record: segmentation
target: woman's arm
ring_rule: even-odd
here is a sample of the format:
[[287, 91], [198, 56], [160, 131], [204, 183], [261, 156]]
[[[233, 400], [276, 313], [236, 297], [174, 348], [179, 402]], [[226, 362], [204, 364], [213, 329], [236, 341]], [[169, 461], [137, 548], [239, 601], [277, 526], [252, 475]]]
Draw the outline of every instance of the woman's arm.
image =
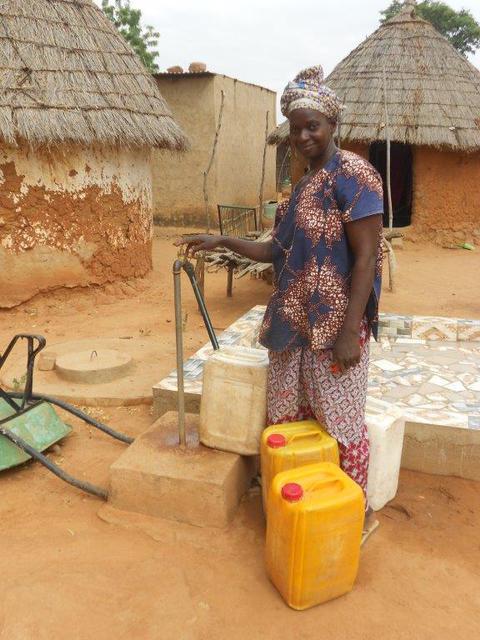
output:
[[333, 349], [333, 359], [342, 373], [359, 363], [360, 357], [359, 330], [373, 286], [379, 239], [382, 227], [382, 215], [373, 215], [345, 224], [346, 233], [354, 258], [354, 263], [351, 275], [351, 289], [350, 298], [343, 326]]
[[219, 247], [223, 247], [252, 260], [257, 262], [272, 263], [272, 241], [264, 242], [258, 242], [225, 236], [218, 236], [203, 234], [198, 235], [184, 236], [175, 242], [175, 246], [187, 245], [187, 253], [191, 252], [194, 256], [198, 251], [210, 251]]

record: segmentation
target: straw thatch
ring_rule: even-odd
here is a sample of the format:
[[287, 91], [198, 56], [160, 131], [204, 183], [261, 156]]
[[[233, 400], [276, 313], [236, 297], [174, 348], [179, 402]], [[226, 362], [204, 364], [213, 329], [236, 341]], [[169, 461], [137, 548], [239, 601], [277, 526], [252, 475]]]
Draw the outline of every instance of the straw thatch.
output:
[[186, 148], [186, 137], [174, 120], [154, 81], [132, 49], [101, 10], [90, 0], [0, 0], [0, 139], [11, 146], [24, 142], [34, 145], [54, 145], [71, 142], [89, 145], [94, 143], [134, 147], [151, 146], [179, 150]]
[[[412, 0], [406, 2], [401, 12], [378, 29], [336, 67], [327, 79], [327, 84], [335, 90], [347, 107], [342, 115], [341, 135], [343, 141], [370, 143], [385, 139], [384, 68], [386, 79], [386, 98], [388, 107], [391, 139], [397, 142], [448, 148], [455, 150], [471, 151], [480, 149], [480, 72], [461, 55], [433, 26], [416, 15]], [[289, 137], [288, 121], [279, 126], [269, 137], [270, 144], [279, 144]]]
[[277, 126], [276, 129], [271, 132], [267, 139], [268, 144], [277, 146], [287, 141], [290, 132], [289, 127], [289, 121], [287, 120]]

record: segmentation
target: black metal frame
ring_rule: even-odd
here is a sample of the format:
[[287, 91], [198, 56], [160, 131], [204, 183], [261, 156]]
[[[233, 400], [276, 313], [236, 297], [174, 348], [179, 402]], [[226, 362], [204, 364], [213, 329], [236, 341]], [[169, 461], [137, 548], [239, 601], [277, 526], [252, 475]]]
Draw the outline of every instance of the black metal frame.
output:
[[[247, 229], [249, 220], [253, 217], [254, 229], [249, 231], [258, 231], [258, 226], [257, 211], [255, 207], [251, 207], [236, 205], [225, 205], [217, 204], [217, 208], [220, 232], [221, 235], [229, 235], [235, 237], [247, 237], [249, 230]], [[232, 220], [224, 217], [225, 213], [231, 213], [233, 212], [238, 212], [237, 224], [232, 224]], [[243, 234], [237, 232], [242, 225], [245, 225], [244, 232]]]
[[[14, 419], [24, 414], [43, 403], [53, 404], [82, 420], [88, 424], [108, 435], [127, 444], [131, 444], [134, 440], [130, 437], [114, 430], [89, 416], [85, 413], [69, 404], [51, 396], [33, 393], [33, 384], [35, 357], [46, 347], [46, 340], [43, 336], [30, 334], [18, 334], [12, 339], [4, 352], [0, 356], [0, 371], [19, 340], [27, 340], [27, 368], [25, 385], [23, 392], [12, 392], [6, 391], [0, 387], [0, 397], [5, 400], [15, 412], [7, 418], [0, 420], [0, 435], [6, 438], [34, 459], [39, 462], [64, 481], [82, 490], [107, 500], [108, 494], [106, 489], [78, 479], [70, 475], [10, 430], [6, 425]], [[20, 403], [14, 401], [20, 399]]]

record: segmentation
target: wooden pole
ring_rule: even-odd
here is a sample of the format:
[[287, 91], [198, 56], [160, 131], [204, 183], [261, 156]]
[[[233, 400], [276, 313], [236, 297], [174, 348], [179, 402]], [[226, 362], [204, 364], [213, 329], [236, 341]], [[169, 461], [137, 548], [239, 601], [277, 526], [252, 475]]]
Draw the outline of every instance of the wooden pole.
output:
[[218, 120], [212, 151], [210, 159], [207, 168], [204, 172], [203, 177], [203, 189], [205, 208], [205, 214], [207, 233], [210, 233], [211, 228], [211, 224], [208, 195], [208, 177], [214, 160], [222, 123], [223, 113], [224, 110], [225, 94], [223, 90], [221, 92], [221, 101]]
[[[282, 177], [287, 160], [291, 161], [291, 149], [289, 143], [285, 145], [286, 148], [280, 168], [278, 179], [276, 185], [277, 189], [276, 190], [278, 194], [281, 191]], [[278, 151], [279, 147], [277, 147], [277, 155]], [[291, 171], [288, 172], [291, 173]]]
[[265, 137], [263, 153], [261, 178], [259, 196], [259, 219], [257, 222], [257, 228], [261, 220], [263, 206], [264, 186], [265, 179], [266, 157], [267, 147], [268, 143], [269, 121], [269, 110], [266, 113], [266, 118]]
[[[338, 149], [341, 149], [342, 137], [341, 139], [342, 133], [342, 111], [340, 111], [339, 114], [337, 124], [337, 145]], [[345, 105], [346, 99], [346, 93], [342, 104]]]
[[[389, 231], [391, 233], [393, 229], [393, 207], [391, 185], [391, 142], [387, 94], [387, 85], [385, 64], [383, 66], [383, 89], [384, 99], [385, 121], [386, 151], [386, 171], [387, 185], [388, 207]], [[388, 253], [389, 271], [389, 290], [394, 293], [395, 287], [395, 281], [396, 261], [394, 251], [391, 243], [384, 238], [383, 241]]]
[[385, 65], [383, 67], [383, 89], [384, 99], [385, 121], [386, 151], [386, 174], [387, 184], [388, 206], [389, 228], [390, 232], [393, 228], [393, 209], [391, 185], [391, 147], [390, 128], [387, 95], [387, 85]]

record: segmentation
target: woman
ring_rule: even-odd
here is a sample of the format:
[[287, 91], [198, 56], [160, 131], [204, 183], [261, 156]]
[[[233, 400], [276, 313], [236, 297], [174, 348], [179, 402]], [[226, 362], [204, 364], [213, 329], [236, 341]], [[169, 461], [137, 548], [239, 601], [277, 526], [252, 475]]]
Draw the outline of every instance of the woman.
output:
[[[339, 443], [341, 468], [366, 491], [369, 454], [369, 443], [365, 420], [370, 334], [377, 335], [378, 302], [381, 284], [381, 243], [383, 196], [381, 178], [367, 161], [352, 153], [339, 150], [335, 145], [334, 134], [342, 106], [335, 93], [323, 84], [323, 69], [318, 66], [301, 72], [286, 88], [281, 99], [282, 113], [289, 119], [291, 144], [309, 162], [310, 170], [296, 187], [289, 201], [279, 205], [271, 242], [259, 243], [226, 237], [203, 235], [184, 238], [178, 243], [189, 243], [194, 253], [223, 246], [258, 262], [274, 262], [274, 290], [267, 308], [260, 335], [260, 342], [269, 350], [268, 411], [270, 425], [315, 417]], [[367, 509], [367, 529], [376, 527], [371, 510]]]

